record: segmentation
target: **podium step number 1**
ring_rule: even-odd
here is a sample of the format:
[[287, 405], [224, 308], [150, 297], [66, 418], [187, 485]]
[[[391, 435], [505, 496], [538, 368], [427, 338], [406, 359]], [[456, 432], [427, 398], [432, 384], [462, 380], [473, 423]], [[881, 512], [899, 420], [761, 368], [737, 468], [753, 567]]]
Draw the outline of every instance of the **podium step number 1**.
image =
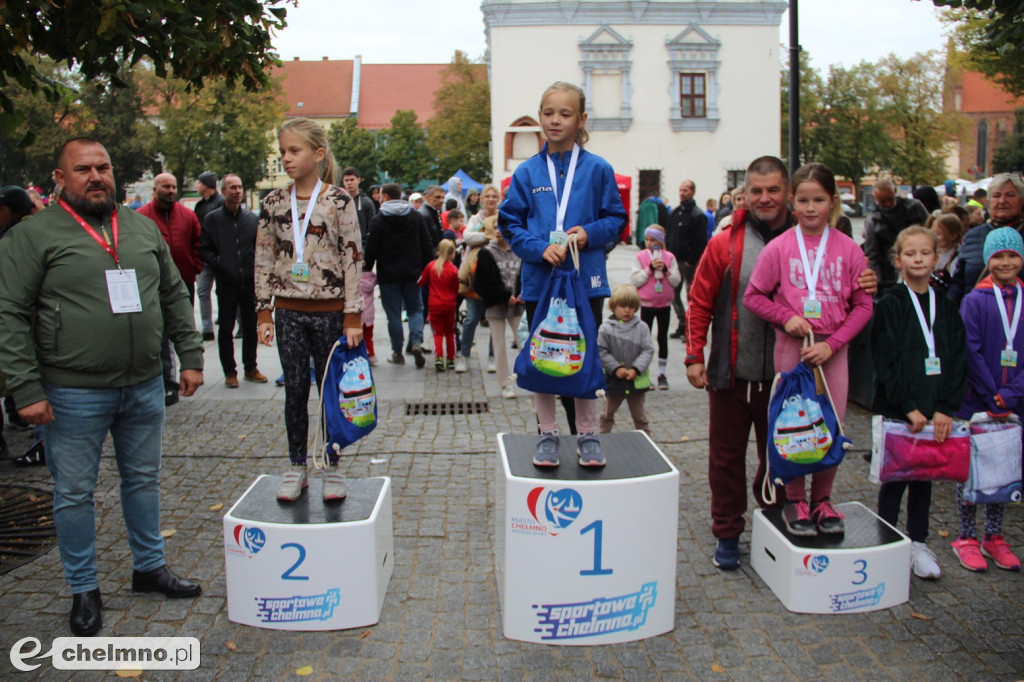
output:
[[517, 640], [558, 645], [591, 645], [633, 641], [668, 632], [673, 629], [678, 505], [678, 472], [644, 433], [632, 432], [599, 436], [609, 464], [598, 470], [578, 466], [575, 437], [560, 438], [560, 467], [542, 470], [532, 465], [537, 436], [521, 434], [499, 434], [498, 501], [496, 513], [496, 570], [505, 637]]

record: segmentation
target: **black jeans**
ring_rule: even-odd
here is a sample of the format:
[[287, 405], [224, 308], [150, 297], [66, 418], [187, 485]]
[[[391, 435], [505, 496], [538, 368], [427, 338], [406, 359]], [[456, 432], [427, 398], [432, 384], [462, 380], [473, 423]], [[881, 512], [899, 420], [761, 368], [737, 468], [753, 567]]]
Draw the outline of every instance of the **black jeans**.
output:
[[255, 295], [251, 278], [248, 286], [226, 283], [222, 281], [217, 281], [216, 292], [218, 304], [218, 346], [220, 359], [225, 376], [237, 373], [232, 332], [235, 324], [236, 314], [240, 315], [242, 343], [242, 362], [245, 372], [257, 369], [257, 315], [255, 309]]

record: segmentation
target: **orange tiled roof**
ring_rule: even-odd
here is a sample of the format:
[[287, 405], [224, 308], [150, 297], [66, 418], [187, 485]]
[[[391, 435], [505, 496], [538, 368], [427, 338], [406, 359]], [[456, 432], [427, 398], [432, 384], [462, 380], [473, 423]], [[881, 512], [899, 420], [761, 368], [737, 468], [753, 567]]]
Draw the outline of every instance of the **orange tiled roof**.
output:
[[283, 72], [282, 86], [289, 107], [286, 113], [287, 117], [343, 117], [349, 115], [350, 111], [354, 61], [350, 60], [325, 60], [318, 61], [305, 61], [295, 60], [284, 63], [275, 73]]
[[435, 94], [442, 86], [442, 75], [448, 64], [364, 64], [362, 64], [359, 109], [359, 127], [373, 130], [387, 128], [395, 112], [402, 109], [411, 109], [417, 113], [417, 122], [423, 126], [435, 113], [434, 102]]
[[1016, 108], [1024, 106], [1024, 99], [1016, 99], [1009, 95], [979, 73], [966, 71], [962, 75], [962, 90], [961, 113], [986, 113], [1013, 112]]
[[[387, 128], [396, 111], [410, 109], [416, 112], [418, 124], [423, 125], [436, 113], [434, 106], [435, 95], [442, 85], [442, 75], [449, 64], [368, 64], [361, 65], [358, 122], [361, 128], [375, 130]], [[283, 64], [279, 71], [284, 74], [282, 85], [289, 108], [285, 116], [330, 117], [346, 117], [350, 112], [354, 64], [353, 60], [333, 60], [307, 61], [293, 60]]]

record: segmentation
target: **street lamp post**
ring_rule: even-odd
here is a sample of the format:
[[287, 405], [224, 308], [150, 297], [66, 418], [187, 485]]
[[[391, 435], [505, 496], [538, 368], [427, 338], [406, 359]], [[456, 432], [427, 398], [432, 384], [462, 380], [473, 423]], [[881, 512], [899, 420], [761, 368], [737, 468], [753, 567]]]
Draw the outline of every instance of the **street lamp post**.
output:
[[789, 0], [789, 7], [789, 64], [790, 72], [789, 95], [789, 162], [791, 175], [799, 166], [800, 150], [799, 136], [800, 122], [800, 111], [799, 107], [800, 95], [800, 86], [799, 63], [800, 48], [798, 36], [798, 0]]

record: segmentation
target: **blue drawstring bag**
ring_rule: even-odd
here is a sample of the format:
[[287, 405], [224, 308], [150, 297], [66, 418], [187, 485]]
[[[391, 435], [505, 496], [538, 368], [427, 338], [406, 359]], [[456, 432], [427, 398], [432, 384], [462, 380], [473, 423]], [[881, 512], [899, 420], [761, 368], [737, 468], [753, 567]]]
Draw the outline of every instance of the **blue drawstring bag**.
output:
[[329, 453], [340, 454], [342, 449], [368, 435], [377, 426], [377, 409], [376, 392], [365, 344], [361, 342], [355, 349], [349, 349], [345, 335], [341, 336], [332, 347], [328, 357], [322, 382], [320, 414], [322, 447], [314, 449], [322, 458], [319, 464], [325, 464]]
[[[775, 485], [785, 485], [794, 479], [836, 466], [843, 460], [846, 451], [853, 443], [844, 435], [842, 425], [839, 421], [822, 370], [813, 369], [801, 360], [793, 370], [778, 374], [774, 380], [768, 411], [767, 473], [762, 486], [763, 497], [769, 505], [775, 502]], [[820, 378], [822, 389], [818, 389], [816, 378]], [[810, 344], [806, 338], [805, 346]]]
[[522, 346], [514, 365], [515, 377], [519, 386], [532, 392], [579, 398], [596, 399], [605, 386], [603, 373], [597, 349], [597, 326], [579, 276], [579, 261], [574, 239], [569, 239], [569, 250], [576, 267], [572, 269], [553, 268], [542, 290], [531, 323], [529, 338]]

